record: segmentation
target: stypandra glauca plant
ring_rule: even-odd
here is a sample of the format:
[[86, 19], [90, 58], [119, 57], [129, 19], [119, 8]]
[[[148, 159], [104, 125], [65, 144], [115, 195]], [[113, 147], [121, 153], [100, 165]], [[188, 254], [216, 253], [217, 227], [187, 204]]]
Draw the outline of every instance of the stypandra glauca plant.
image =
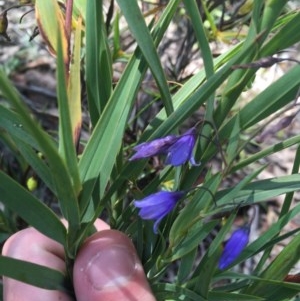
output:
[[[291, 116], [283, 117], [283, 112], [297, 107], [300, 83], [300, 67], [295, 57], [290, 63], [270, 58], [290, 58], [291, 52], [286, 51], [300, 41], [300, 11], [291, 8], [295, 1], [281, 0], [251, 0], [226, 23], [227, 6], [217, 5], [217, 1], [173, 0], [144, 11], [143, 1], [56, 0], [36, 0], [31, 3], [40, 33], [50, 52], [57, 60], [56, 72], [59, 121], [56, 136], [44, 130], [33, 116], [2, 69], [0, 73], [1, 104], [0, 109], [0, 137], [19, 162], [33, 170], [37, 178], [53, 195], [60, 209], [59, 215], [5, 169], [0, 170], [1, 234], [3, 240], [21, 228], [13, 216], [64, 246], [66, 260], [66, 274], [36, 264], [0, 256], [0, 274], [50, 290], [61, 290], [73, 296], [72, 267], [81, 245], [95, 230], [92, 224], [101, 216], [111, 227], [128, 235], [134, 243], [153, 292], [158, 300], [293, 300], [300, 289], [294, 269], [300, 257], [300, 227], [281, 231], [300, 212], [300, 205], [293, 202], [294, 192], [300, 189], [300, 154], [299, 149], [300, 135], [277, 135], [277, 139], [268, 139], [258, 144], [258, 136], [264, 130], [276, 136], [269, 127], [276, 127], [284, 133], [284, 123], [296, 121]], [[203, 66], [179, 84], [170, 79], [159, 51], [162, 40], [169, 29], [183, 18], [189, 22], [194, 39], [192, 51], [200, 53]], [[270, 156], [287, 149], [293, 154], [293, 167], [283, 175], [261, 179], [259, 175], [267, 169]], [[253, 235], [252, 227], [256, 216], [260, 220], [261, 208], [268, 210], [268, 201], [282, 195], [278, 217], [268, 228], [260, 229], [259, 235]], [[269, 68], [275, 64], [286, 64], [285, 72], [264, 87], [261, 92], [249, 93], [246, 100], [243, 92], [252, 90], [252, 84], [260, 80], [258, 74], [264, 68]], [[82, 95], [86, 95], [90, 123], [89, 138], [84, 142], [80, 135], [82, 128]], [[235, 41], [217, 56], [213, 55], [211, 39], [218, 41], [226, 36], [234, 36]], [[149, 79], [155, 88], [150, 104], [142, 109], [137, 104]], [[129, 52], [122, 49], [122, 34], [131, 33], [136, 48]], [[156, 105], [157, 113], [143, 123], [144, 113]], [[121, 74], [117, 79], [113, 76], [117, 61], [122, 63]], [[5, 33], [9, 34], [9, 11], [5, 16]], [[282, 242], [285, 246], [271, 258], [272, 251]], [[247, 151], [254, 143], [258, 145], [254, 152]]]

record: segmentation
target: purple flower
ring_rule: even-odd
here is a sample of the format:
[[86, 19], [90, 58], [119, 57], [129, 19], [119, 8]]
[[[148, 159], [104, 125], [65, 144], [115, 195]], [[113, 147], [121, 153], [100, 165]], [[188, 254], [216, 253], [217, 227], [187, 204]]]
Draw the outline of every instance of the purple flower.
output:
[[249, 241], [250, 226], [244, 226], [234, 231], [229, 239], [226, 244], [224, 248], [223, 252], [219, 261], [219, 269], [223, 270], [224, 269], [228, 267], [240, 254], [244, 249], [248, 243]]
[[192, 153], [195, 145], [197, 132], [195, 128], [191, 128], [182, 135], [178, 136], [171, 135], [148, 142], [146, 142], [136, 146], [134, 149], [137, 152], [129, 159], [130, 161], [149, 157], [161, 154], [166, 154], [166, 163], [174, 166], [178, 166], [183, 164], [189, 161], [193, 165], [200, 165], [196, 163]]
[[177, 166], [181, 165], [187, 162], [188, 160], [193, 165], [197, 165], [193, 156], [192, 152], [195, 145], [196, 139], [196, 130], [195, 128], [191, 128], [186, 132], [182, 135], [178, 137], [177, 141], [170, 146], [167, 151], [167, 156], [165, 164], [171, 164], [169, 165]]
[[160, 154], [166, 153], [167, 149], [179, 139], [174, 135], [170, 135], [163, 138], [156, 139], [149, 142], [145, 142], [138, 145], [133, 148], [133, 150], [137, 152], [129, 159], [131, 161], [139, 159], [151, 157]]
[[134, 207], [140, 208], [139, 215], [142, 219], [147, 220], [155, 220], [153, 228], [154, 233], [157, 233], [158, 226], [160, 222], [175, 206], [178, 200], [182, 198], [186, 194], [181, 191], [173, 192], [165, 191], [161, 191], [150, 195], [141, 200], [134, 201]]

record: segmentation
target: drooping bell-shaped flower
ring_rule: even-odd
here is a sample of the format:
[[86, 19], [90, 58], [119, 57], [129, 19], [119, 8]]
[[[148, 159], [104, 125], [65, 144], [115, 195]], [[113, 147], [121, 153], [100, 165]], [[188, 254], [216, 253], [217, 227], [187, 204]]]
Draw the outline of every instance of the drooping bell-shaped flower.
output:
[[248, 244], [249, 240], [250, 227], [248, 225], [240, 228], [234, 231], [231, 236], [227, 242], [225, 246], [222, 254], [220, 258], [218, 266], [222, 270], [226, 268], [238, 257]]
[[141, 200], [134, 201], [134, 206], [140, 209], [139, 214], [140, 217], [145, 220], [155, 220], [153, 228], [154, 233], [157, 233], [158, 226], [161, 220], [171, 211], [172, 211], [176, 204], [185, 194], [185, 192], [179, 191], [175, 192], [165, 191], [161, 191], [150, 195]]
[[167, 157], [165, 163], [168, 165], [179, 166], [186, 163], [188, 160], [193, 165], [198, 165], [195, 161], [194, 157], [193, 156], [193, 150], [195, 145], [196, 139], [196, 128], [192, 128], [180, 136], [178, 137], [177, 141], [170, 146], [167, 151]]
[[170, 165], [177, 166], [184, 164], [189, 161], [193, 165], [197, 165], [194, 159], [193, 154], [193, 150], [195, 145], [197, 134], [195, 128], [191, 128], [183, 134], [178, 136], [171, 135], [161, 138], [153, 140], [149, 142], [145, 142], [141, 144], [134, 147], [135, 154], [129, 159], [131, 161], [139, 159], [146, 158], [157, 155], [162, 154], [166, 154], [166, 164]]

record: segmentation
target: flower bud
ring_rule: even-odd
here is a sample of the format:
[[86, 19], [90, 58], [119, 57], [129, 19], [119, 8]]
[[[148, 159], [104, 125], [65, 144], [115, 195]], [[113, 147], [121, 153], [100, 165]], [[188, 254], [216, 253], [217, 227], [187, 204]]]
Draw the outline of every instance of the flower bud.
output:
[[249, 236], [250, 230], [249, 226], [245, 226], [240, 228], [239, 228], [233, 232], [226, 244], [220, 259], [219, 262], [219, 269], [223, 270], [223, 269], [227, 268], [230, 264], [234, 262], [235, 260], [241, 253], [247, 245], [249, 241]]
[[27, 181], [26, 184], [29, 191], [34, 191], [37, 187], [37, 181], [34, 177], [30, 177]]
[[128, 160], [130, 161], [145, 158], [162, 154], [166, 154], [166, 159], [165, 164], [169, 165], [178, 166], [185, 164], [188, 160], [192, 165], [196, 166], [201, 165], [196, 163], [193, 155], [193, 151], [195, 144], [197, 136], [196, 128], [191, 128], [183, 134], [178, 136], [170, 135], [140, 144], [134, 147], [135, 154]]

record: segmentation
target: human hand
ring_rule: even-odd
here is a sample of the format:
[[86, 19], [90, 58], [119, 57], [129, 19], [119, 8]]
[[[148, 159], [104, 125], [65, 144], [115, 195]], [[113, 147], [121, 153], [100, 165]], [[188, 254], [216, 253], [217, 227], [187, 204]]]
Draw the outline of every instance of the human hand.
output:
[[[73, 273], [73, 279], [75, 292], [77, 301], [99, 301], [103, 300], [108, 301], [112, 300], [129, 301], [155, 301], [135, 249], [129, 238], [121, 232], [114, 230], [110, 230], [108, 225], [101, 220], [97, 220], [95, 224], [96, 229], [99, 231], [87, 239], [81, 248], [75, 261]], [[62, 245], [55, 241], [45, 236], [33, 228], [28, 228], [17, 233], [10, 237], [6, 242], [3, 248], [3, 255], [31, 262], [49, 267], [65, 273], [64, 250]], [[72, 301], [71, 297], [60, 291], [46, 290], [20, 282], [10, 278], [4, 277], [3, 282], [3, 291], [4, 301], [51, 301], [57, 300], [64, 301]]]

